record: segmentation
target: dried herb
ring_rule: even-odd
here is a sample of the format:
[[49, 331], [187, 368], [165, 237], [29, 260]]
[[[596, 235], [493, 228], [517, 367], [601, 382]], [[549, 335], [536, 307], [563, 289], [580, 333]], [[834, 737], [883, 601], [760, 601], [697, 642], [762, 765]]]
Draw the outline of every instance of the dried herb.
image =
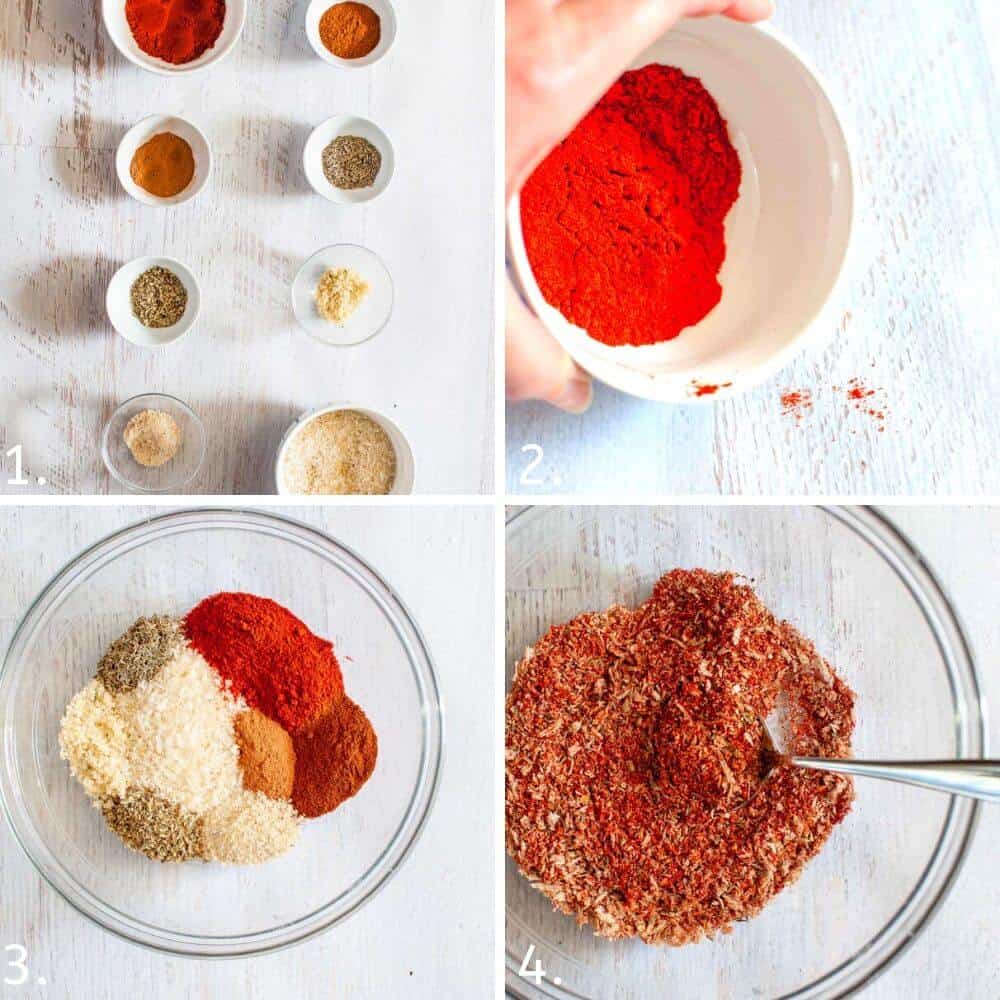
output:
[[97, 668], [97, 676], [108, 690], [114, 693], [121, 693], [135, 689], [140, 682], [147, 681], [154, 677], [179, 650], [183, 641], [180, 620], [164, 615], [154, 615], [137, 619], [124, 634], [114, 641], [101, 658]]
[[110, 800], [103, 804], [103, 813], [109, 826], [127, 846], [160, 862], [181, 862], [197, 858], [201, 856], [202, 824], [200, 819], [180, 806], [146, 789], [130, 788], [124, 797]]
[[172, 326], [182, 318], [187, 305], [187, 290], [175, 273], [161, 266], [155, 266], [140, 274], [131, 287], [130, 294], [131, 305], [134, 314], [144, 326], [151, 328], [163, 328]]
[[348, 135], [335, 137], [324, 149], [322, 155], [322, 166], [325, 177], [334, 186], [340, 189], [358, 189], [372, 186], [381, 168], [382, 157], [377, 147], [364, 138]]

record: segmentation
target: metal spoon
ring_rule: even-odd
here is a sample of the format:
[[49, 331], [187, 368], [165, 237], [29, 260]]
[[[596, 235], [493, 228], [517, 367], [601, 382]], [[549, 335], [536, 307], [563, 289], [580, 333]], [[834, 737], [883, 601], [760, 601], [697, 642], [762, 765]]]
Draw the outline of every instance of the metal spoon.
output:
[[811, 769], [865, 777], [881, 778], [930, 789], [1000, 803], [1000, 760], [921, 760], [899, 761], [859, 761], [851, 759], [833, 759], [793, 756], [778, 751], [766, 722], [758, 718], [762, 730], [765, 744], [765, 776], [780, 762]]

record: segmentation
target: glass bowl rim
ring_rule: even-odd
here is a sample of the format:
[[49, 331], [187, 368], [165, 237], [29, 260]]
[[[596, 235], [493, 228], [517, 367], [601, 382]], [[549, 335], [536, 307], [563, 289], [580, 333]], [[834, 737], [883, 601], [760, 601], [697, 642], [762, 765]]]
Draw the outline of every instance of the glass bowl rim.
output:
[[[444, 744], [444, 707], [430, 649], [412, 614], [391, 585], [353, 549], [318, 528], [274, 511], [230, 506], [181, 509], [143, 519], [113, 531], [80, 551], [57, 571], [34, 598], [15, 629], [0, 668], [0, 805], [16, 842], [46, 883], [71, 907], [113, 935], [153, 951], [196, 958], [243, 958], [279, 951], [320, 934], [350, 917], [380, 892], [407, 860], [424, 829], [439, 788]], [[218, 530], [223, 528], [262, 532], [295, 544], [347, 571], [382, 611], [405, 650], [421, 704], [422, 744], [416, 783], [399, 825], [373, 865], [331, 901], [301, 916], [268, 929], [235, 935], [203, 935], [164, 930], [110, 906], [66, 873], [32, 822], [24, 818], [11, 738], [13, 727], [8, 712], [12, 664], [61, 601], [69, 585], [87, 581], [92, 572], [151, 540], [198, 529]]]
[[[854, 533], [887, 563], [919, 608], [933, 636], [947, 673], [955, 711], [954, 733], [960, 757], [985, 758], [988, 752], [987, 710], [972, 647], [963, 624], [947, 592], [915, 544], [882, 510], [869, 506], [805, 504], [817, 508]], [[981, 814], [981, 802], [951, 796], [940, 834], [916, 884], [880, 931], [848, 958], [819, 977], [782, 996], [781, 1000], [846, 997], [869, 985], [900, 958], [924, 930], [950, 892], [968, 856]], [[505, 947], [506, 994], [520, 1000], [585, 1000], [584, 994], [546, 982], [546, 993], [519, 976], [520, 960]], [[547, 513], [549, 505], [508, 508], [504, 538], [509, 539], [514, 529]]]

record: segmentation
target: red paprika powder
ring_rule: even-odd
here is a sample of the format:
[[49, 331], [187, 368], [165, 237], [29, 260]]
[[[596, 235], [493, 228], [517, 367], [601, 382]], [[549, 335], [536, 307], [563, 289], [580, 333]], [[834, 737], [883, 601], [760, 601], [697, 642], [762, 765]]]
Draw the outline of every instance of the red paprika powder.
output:
[[140, 49], [147, 54], [173, 64], [183, 64], [195, 60], [214, 45], [222, 31], [226, 9], [225, 0], [126, 0], [125, 7], [126, 18], [134, 38]]
[[595, 339], [613, 346], [650, 344], [673, 339], [685, 328], [701, 321], [722, 298], [718, 275], [725, 257], [724, 221], [739, 192], [742, 168], [717, 104], [701, 82], [673, 67], [653, 65], [625, 73], [566, 139], [536, 169], [521, 192], [521, 216], [526, 249], [536, 281], [546, 300]]
[[345, 695], [342, 674], [331, 643], [313, 634], [304, 623], [275, 601], [245, 593], [223, 592], [207, 598], [194, 607], [184, 619], [184, 630], [190, 644], [230, 685], [234, 695], [242, 696], [249, 705], [275, 721], [292, 734], [324, 713], [331, 704]]

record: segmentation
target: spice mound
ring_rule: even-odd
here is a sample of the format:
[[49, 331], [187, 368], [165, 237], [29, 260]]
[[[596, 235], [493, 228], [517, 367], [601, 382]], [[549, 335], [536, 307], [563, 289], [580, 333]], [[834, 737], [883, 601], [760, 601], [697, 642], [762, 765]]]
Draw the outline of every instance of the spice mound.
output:
[[396, 451], [386, 431], [375, 420], [355, 410], [339, 410], [320, 414], [295, 433], [282, 460], [281, 473], [284, 491], [295, 495], [328, 495], [337, 494], [378, 495], [391, 493], [396, 477]]
[[777, 620], [750, 589], [730, 573], [674, 570], [658, 581], [649, 600], [635, 610], [618, 606], [553, 627], [518, 664], [506, 707], [506, 835], [508, 851], [528, 879], [559, 909], [608, 938], [638, 937], [647, 942], [681, 945], [731, 931], [733, 923], [752, 917], [797, 877], [850, 809], [854, 787], [847, 777], [797, 768], [774, 756], [758, 721], [780, 708], [782, 743], [789, 754], [843, 757], [850, 755], [854, 695], [809, 642], [788, 623]]
[[328, 270], [321, 277], [316, 289], [315, 298], [318, 313], [327, 321], [342, 325], [354, 314], [369, 293], [370, 285], [364, 278], [352, 269], [342, 267]]
[[182, 442], [182, 433], [178, 424], [168, 412], [156, 410], [144, 410], [130, 418], [123, 431], [123, 440], [137, 463], [146, 467], [160, 467], [175, 457]]
[[213, 47], [222, 31], [227, 7], [224, 0], [125, 0], [126, 18], [136, 44], [146, 54], [176, 65], [192, 62]]
[[347, 695], [333, 647], [277, 602], [250, 594], [220, 593], [201, 602], [183, 619], [160, 614], [138, 619], [102, 655], [95, 677], [69, 701], [59, 730], [60, 751], [81, 786], [125, 845], [163, 863], [197, 860], [236, 864], [260, 863], [285, 853], [296, 843], [302, 821], [329, 813], [359, 791], [375, 769], [378, 741], [367, 717]]
[[324, 12], [319, 23], [320, 40], [329, 52], [342, 59], [358, 59], [370, 54], [377, 46], [381, 38], [381, 21], [377, 13], [365, 4], [356, 2], [341, 2], [333, 5]]
[[377, 147], [369, 141], [359, 136], [343, 135], [334, 138], [322, 151], [322, 167], [324, 175], [331, 185], [339, 189], [350, 190], [369, 187], [373, 185], [381, 168], [382, 156]]
[[144, 326], [155, 329], [170, 327], [180, 321], [186, 309], [188, 296], [185, 286], [174, 272], [161, 266], [154, 266], [141, 273], [131, 285], [130, 300], [133, 313]]
[[676, 338], [682, 330], [701, 321], [719, 303], [722, 291], [718, 276], [726, 254], [724, 222], [739, 193], [742, 166], [716, 102], [700, 81], [672, 67], [651, 65], [624, 74], [563, 142], [536, 169], [521, 191], [521, 215], [525, 246], [535, 279], [546, 301], [593, 338], [611, 346], [652, 344]]
[[194, 177], [195, 162], [193, 153], [188, 141], [170, 132], [163, 132], [155, 135], [136, 150], [130, 163], [130, 174], [133, 181], [144, 190], [157, 197], [166, 198], [174, 197], [186, 189]]

